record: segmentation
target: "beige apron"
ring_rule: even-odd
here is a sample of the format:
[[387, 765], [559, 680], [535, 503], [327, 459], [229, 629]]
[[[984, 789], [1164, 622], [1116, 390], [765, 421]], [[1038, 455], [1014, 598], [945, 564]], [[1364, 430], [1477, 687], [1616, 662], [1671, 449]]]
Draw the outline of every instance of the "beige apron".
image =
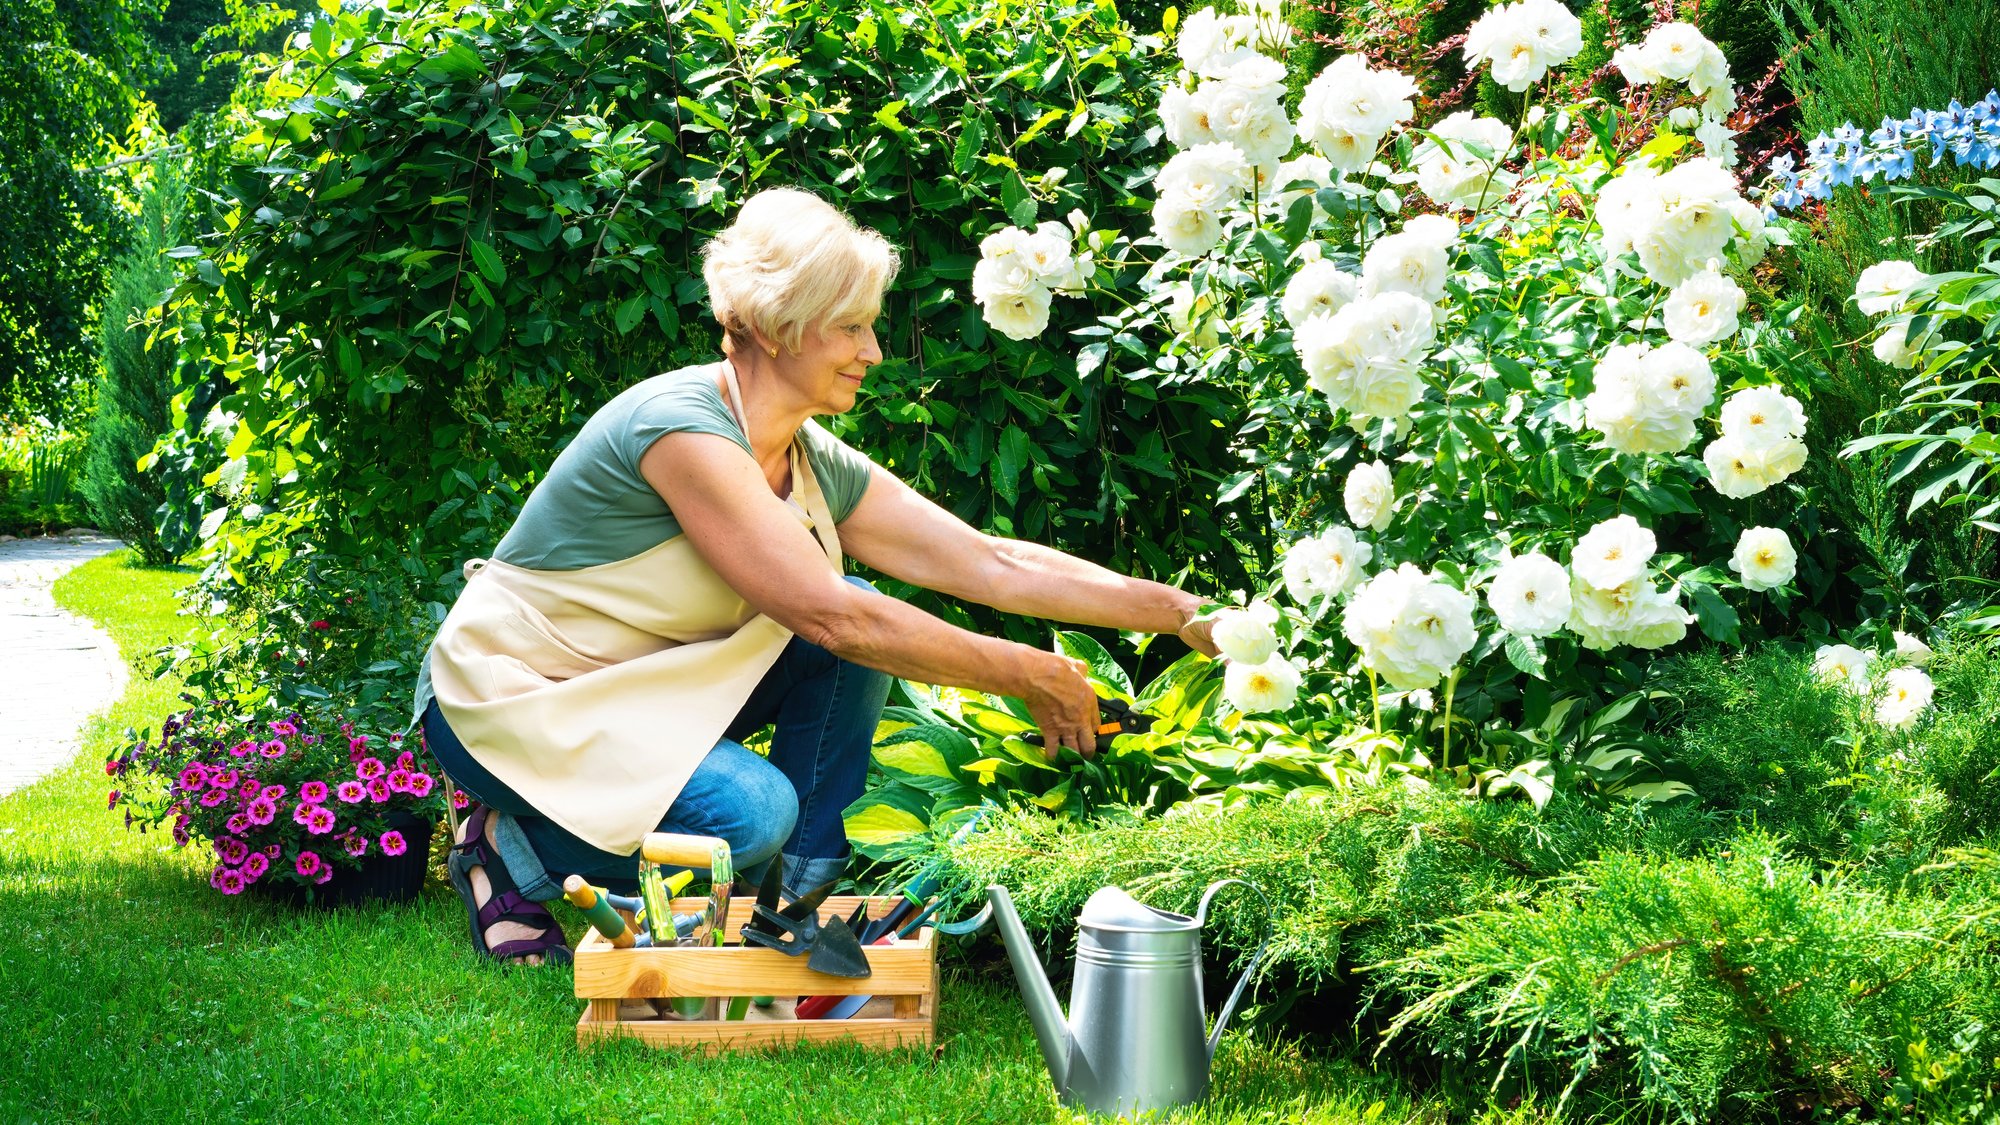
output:
[[[704, 561], [684, 533], [632, 558], [572, 571], [536, 571], [490, 559], [466, 563], [467, 583], [440, 629], [429, 656], [433, 688], [444, 718], [475, 760], [549, 818], [595, 847], [621, 855], [636, 851], [645, 833], [655, 830], [680, 791], [778, 657], [793, 634], [751, 607]], [[836, 572], [842, 564], [837, 532], [802, 445], [796, 437], [788, 456], [800, 520], [815, 532]], [[739, 424], [744, 418], [734, 371], [722, 366]]]

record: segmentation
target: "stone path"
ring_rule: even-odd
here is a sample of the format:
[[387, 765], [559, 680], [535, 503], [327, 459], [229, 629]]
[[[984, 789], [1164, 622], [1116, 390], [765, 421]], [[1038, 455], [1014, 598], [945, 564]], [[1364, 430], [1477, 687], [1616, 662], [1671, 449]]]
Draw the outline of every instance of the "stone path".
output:
[[102, 630], [56, 607], [49, 590], [57, 578], [81, 563], [122, 547], [119, 541], [94, 534], [18, 540], [0, 543], [0, 797], [22, 788], [66, 765], [76, 754], [82, 724], [116, 700], [125, 689], [127, 670], [113, 640]]

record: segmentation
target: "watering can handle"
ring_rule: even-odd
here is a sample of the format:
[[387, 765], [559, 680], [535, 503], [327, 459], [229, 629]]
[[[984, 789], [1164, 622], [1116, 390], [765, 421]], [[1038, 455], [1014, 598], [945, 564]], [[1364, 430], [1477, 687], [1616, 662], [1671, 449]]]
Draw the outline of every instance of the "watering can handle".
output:
[[1239, 884], [1249, 889], [1264, 907], [1265, 915], [1264, 936], [1218, 1015], [1207, 1043], [1207, 1053], [1211, 1060], [1222, 1035], [1248, 984], [1254, 975], [1269, 942], [1271, 934], [1271, 913], [1268, 899], [1258, 887], [1244, 880], [1232, 878], [1218, 881], [1208, 886], [1200, 899], [1195, 919], [1198, 929], [1205, 925], [1207, 912], [1212, 898], [1221, 889], [1232, 884]]

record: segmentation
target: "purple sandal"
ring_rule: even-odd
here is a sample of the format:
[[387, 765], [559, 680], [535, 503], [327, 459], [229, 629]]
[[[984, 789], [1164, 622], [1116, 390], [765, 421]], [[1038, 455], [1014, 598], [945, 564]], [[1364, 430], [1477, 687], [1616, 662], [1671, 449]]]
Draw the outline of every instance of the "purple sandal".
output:
[[[562, 927], [542, 904], [523, 898], [485, 836], [485, 829], [490, 810], [481, 804], [468, 817], [465, 840], [452, 846], [447, 863], [448, 874], [467, 909], [473, 946], [479, 953], [504, 962], [539, 954], [545, 962], [570, 963], [573, 956]], [[514, 922], [540, 931], [535, 937], [511, 939], [488, 948], [483, 934], [492, 926], [501, 922]], [[474, 866], [484, 868], [492, 895], [483, 906], [478, 906], [469, 873]]]

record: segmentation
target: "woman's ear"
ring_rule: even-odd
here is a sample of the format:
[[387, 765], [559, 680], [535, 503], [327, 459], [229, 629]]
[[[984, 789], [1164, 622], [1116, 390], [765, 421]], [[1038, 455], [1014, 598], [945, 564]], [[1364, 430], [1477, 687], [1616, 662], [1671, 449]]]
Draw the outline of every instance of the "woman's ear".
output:
[[778, 345], [776, 341], [755, 328], [749, 328], [746, 333], [749, 344], [767, 357], [774, 358], [778, 355]]

